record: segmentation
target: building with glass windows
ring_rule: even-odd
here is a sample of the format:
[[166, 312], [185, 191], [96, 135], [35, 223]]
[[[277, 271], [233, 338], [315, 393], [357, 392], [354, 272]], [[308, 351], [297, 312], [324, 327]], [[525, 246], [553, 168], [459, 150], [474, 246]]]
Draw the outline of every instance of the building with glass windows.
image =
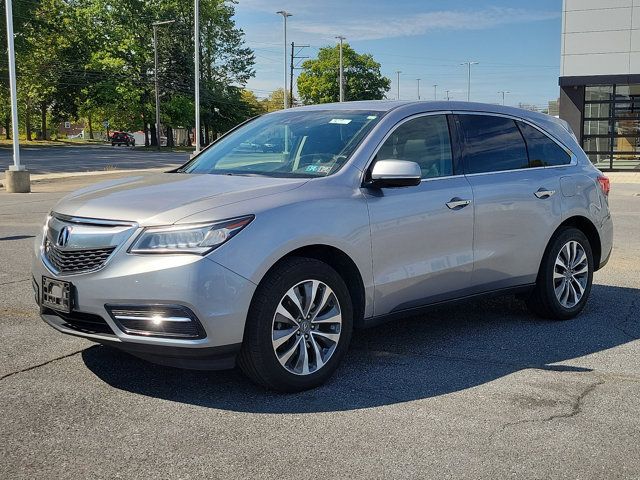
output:
[[559, 116], [570, 124], [590, 158], [601, 169], [640, 169], [640, 0], [563, 0], [562, 45], [560, 87], [561, 86]]

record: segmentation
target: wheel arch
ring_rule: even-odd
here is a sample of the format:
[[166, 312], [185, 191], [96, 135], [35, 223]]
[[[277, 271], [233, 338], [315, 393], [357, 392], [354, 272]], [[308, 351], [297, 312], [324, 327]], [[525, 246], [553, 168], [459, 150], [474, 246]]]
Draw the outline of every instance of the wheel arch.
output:
[[324, 262], [333, 268], [343, 279], [349, 291], [352, 302], [354, 315], [354, 327], [362, 327], [364, 323], [366, 296], [364, 283], [362, 275], [358, 267], [351, 257], [343, 251], [337, 247], [324, 244], [314, 244], [297, 248], [289, 252], [273, 263], [262, 278], [263, 278], [283, 261], [292, 257], [297, 257], [312, 258]]
[[594, 267], [594, 271], [596, 271], [600, 268], [602, 251], [601, 239], [598, 230], [592, 221], [586, 217], [577, 215], [566, 219], [558, 226], [549, 239], [543, 256], [540, 262], [542, 262], [553, 240], [558, 234], [560, 230], [566, 227], [571, 227], [576, 228], [582, 232], [587, 238], [590, 244], [593, 256]]

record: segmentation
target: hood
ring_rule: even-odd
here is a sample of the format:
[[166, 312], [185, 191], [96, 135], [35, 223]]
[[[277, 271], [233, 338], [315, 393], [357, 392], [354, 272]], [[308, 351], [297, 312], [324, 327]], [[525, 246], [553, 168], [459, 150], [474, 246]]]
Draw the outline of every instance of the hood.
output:
[[309, 179], [275, 178], [260, 176], [241, 176], [202, 174], [165, 173], [156, 175], [132, 177], [104, 182], [79, 190], [63, 198], [54, 208], [55, 212], [72, 216], [129, 221], [134, 221], [142, 225], [163, 225], [176, 223], [183, 218], [205, 210], [287, 191], [303, 185]]

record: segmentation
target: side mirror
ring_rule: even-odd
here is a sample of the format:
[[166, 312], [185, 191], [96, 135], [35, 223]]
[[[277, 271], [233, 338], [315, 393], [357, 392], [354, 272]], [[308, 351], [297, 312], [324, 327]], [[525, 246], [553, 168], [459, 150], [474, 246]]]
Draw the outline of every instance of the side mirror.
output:
[[379, 188], [392, 187], [418, 186], [421, 182], [422, 173], [420, 166], [415, 162], [400, 160], [378, 160], [374, 165], [371, 171], [371, 179], [367, 185]]

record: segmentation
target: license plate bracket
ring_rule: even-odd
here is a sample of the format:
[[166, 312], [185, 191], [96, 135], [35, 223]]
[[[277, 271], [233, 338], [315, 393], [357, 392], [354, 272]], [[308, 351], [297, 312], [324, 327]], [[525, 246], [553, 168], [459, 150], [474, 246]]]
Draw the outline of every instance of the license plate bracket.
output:
[[41, 307], [50, 309], [66, 313], [71, 313], [73, 305], [73, 286], [70, 282], [54, 279], [44, 276], [42, 277], [41, 300]]

